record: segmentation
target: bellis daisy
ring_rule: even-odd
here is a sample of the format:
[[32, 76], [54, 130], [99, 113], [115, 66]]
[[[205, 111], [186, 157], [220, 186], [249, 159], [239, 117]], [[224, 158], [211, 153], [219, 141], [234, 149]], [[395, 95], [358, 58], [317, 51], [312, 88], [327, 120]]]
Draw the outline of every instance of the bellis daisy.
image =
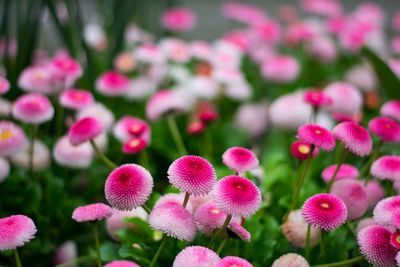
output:
[[175, 258], [173, 263], [173, 267], [189, 267], [187, 266], [195, 267], [210, 266], [214, 266], [221, 260], [219, 256], [213, 251], [205, 247], [199, 246], [189, 246], [182, 250]]
[[101, 203], [93, 203], [95, 204], [84, 205], [86, 206], [81, 206], [77, 208], [73, 211], [72, 217], [75, 221], [79, 222], [83, 222], [94, 221], [103, 220], [111, 216], [112, 214], [112, 209], [108, 205]]
[[366, 156], [370, 154], [372, 149], [372, 140], [367, 130], [358, 124], [354, 122], [343, 122], [334, 127], [332, 132], [336, 139], [338, 139], [349, 151], [358, 156]]
[[8, 217], [0, 218], [0, 251], [15, 249], [22, 246], [26, 243], [33, 239], [36, 232], [37, 232], [36, 227], [33, 221], [28, 217], [24, 215], [13, 215]]
[[239, 147], [232, 147], [225, 151], [222, 157], [222, 159], [223, 163], [231, 169], [238, 173], [249, 171], [258, 167], [259, 163], [259, 162], [255, 154], [250, 150], [245, 148]]
[[329, 151], [333, 149], [335, 147], [336, 143], [335, 144], [335, 139], [330, 131], [323, 127], [317, 124], [306, 124], [299, 127], [297, 133], [297, 137], [298, 139], [323, 150]]

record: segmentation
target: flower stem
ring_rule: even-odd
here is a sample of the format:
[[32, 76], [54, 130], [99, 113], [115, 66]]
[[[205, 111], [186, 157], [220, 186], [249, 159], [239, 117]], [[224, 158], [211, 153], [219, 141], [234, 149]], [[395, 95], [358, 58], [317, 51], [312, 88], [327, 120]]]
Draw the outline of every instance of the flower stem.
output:
[[141, 165], [148, 170], [149, 170], [149, 165], [150, 167], [149, 163], [148, 154], [146, 149], [145, 149], [141, 151], [139, 155], [140, 159]]
[[12, 250], [14, 251], [13, 252], [16, 264], [17, 267], [22, 267], [21, 261], [19, 255], [17, 248], [16, 248]]
[[182, 207], [186, 207], [189, 200], [190, 195], [187, 191], [185, 194], [184, 200], [182, 205], [184, 206]]
[[143, 204], [142, 207], [149, 215], [151, 212], [151, 210], [147, 204]]
[[95, 247], [97, 256], [97, 263], [98, 267], [102, 267], [101, 255], [100, 250], [100, 243], [98, 229], [97, 223], [94, 223], [93, 227], [93, 231], [95, 243]]
[[310, 238], [311, 228], [310, 224], [307, 224], [306, 242], [305, 255], [305, 256], [307, 260], [309, 259], [310, 249]]
[[94, 142], [91, 138], [90, 143], [95, 151], [96, 153], [105, 164], [111, 169], [113, 169], [117, 168], [117, 165], [108, 158], [97, 146], [95, 142]]
[[184, 144], [178, 128], [176, 122], [176, 121], [174, 116], [170, 114], [170, 115], [167, 116], [167, 120], [168, 126], [173, 138], [180, 155], [185, 155], [188, 153]]
[[31, 137], [29, 145], [29, 172], [30, 170], [32, 181], [34, 177], [34, 142], [38, 131], [38, 127], [40, 127], [36, 125], [32, 125], [31, 128]]
[[225, 230], [229, 224], [232, 218], [232, 215], [227, 215], [227, 216], [222, 226], [212, 237], [208, 245], [209, 248], [211, 248], [211, 247], [215, 241]]
[[228, 238], [227, 238], [223, 239], [223, 240], [218, 248], [216, 252], [218, 254], [220, 254], [225, 246], [228, 240]]
[[363, 256], [359, 256], [357, 257], [343, 261], [332, 263], [318, 265], [314, 265], [311, 267], [333, 267], [348, 266], [348, 265], [356, 263], [362, 261], [364, 259]]
[[329, 192], [331, 187], [335, 180], [336, 176], [340, 169], [340, 168], [344, 162], [346, 157], [348, 153], [348, 151], [349, 150], [345, 149], [339, 162], [337, 165], [335, 170], [332, 176], [328, 182], [326, 190], [326, 192]]
[[319, 257], [321, 258], [325, 257], [325, 234], [327, 234], [323, 231], [321, 231], [320, 247], [320, 252]]
[[64, 110], [63, 106], [58, 102], [60, 101], [55, 101], [56, 103], [56, 137], [62, 136], [61, 135], [63, 130], [64, 116]]
[[159, 247], [150, 264], [149, 267], [154, 267], [162, 251], [165, 246], [167, 239], [167, 237], [168, 236], [164, 235], [161, 242]]

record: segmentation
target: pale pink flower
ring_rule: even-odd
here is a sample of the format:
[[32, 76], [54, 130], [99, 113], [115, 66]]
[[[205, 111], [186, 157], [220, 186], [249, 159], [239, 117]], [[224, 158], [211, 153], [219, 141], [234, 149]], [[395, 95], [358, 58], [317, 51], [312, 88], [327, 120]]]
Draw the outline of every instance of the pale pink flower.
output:
[[162, 14], [161, 21], [162, 26], [167, 29], [172, 31], [181, 32], [189, 31], [195, 27], [197, 22], [197, 17], [193, 11], [189, 9], [181, 7], [176, 7], [178, 8], [172, 8], [167, 10]]
[[368, 132], [365, 128], [358, 124], [354, 122], [342, 122], [335, 127], [332, 132], [335, 138], [341, 142], [345, 147], [348, 150], [354, 154], [361, 157], [366, 156], [370, 154], [372, 149], [372, 140]]
[[98, 92], [106, 96], [112, 97], [125, 95], [124, 94], [128, 91], [129, 83], [129, 79], [122, 74], [119, 73], [114, 71], [108, 71], [104, 73], [96, 80], [96, 88]]
[[80, 89], [67, 89], [60, 94], [59, 99], [60, 104], [64, 107], [69, 108], [75, 110], [80, 110], [92, 104], [94, 104], [94, 98], [92, 94], [89, 91]]
[[26, 94], [21, 96], [14, 102], [12, 111], [12, 115], [17, 119], [23, 122], [31, 124], [41, 124], [48, 121], [52, 119], [54, 115], [54, 109], [51, 103], [47, 97], [41, 94], [37, 93]]
[[0, 120], [0, 156], [8, 156], [22, 150], [28, 142], [24, 132], [18, 125], [10, 121]]
[[4, 94], [8, 92], [10, 88], [10, 84], [8, 80], [5, 78], [0, 76], [0, 95]]
[[81, 206], [77, 208], [73, 211], [72, 217], [75, 221], [79, 222], [98, 221], [104, 220], [112, 215], [112, 209], [108, 205], [101, 203], [93, 203], [95, 204], [84, 205], [86, 206]]
[[262, 65], [261, 70], [262, 74], [265, 79], [273, 82], [284, 83], [288, 83], [292, 82], [297, 79], [300, 72], [300, 67], [296, 59], [290, 56], [278, 55], [265, 60]]
[[59, 165], [79, 169], [83, 169], [88, 168], [91, 164], [93, 159], [94, 153], [92, 146], [88, 142], [77, 146], [71, 144], [68, 137], [66, 136], [59, 138], [53, 148], [53, 156], [55, 160]]
[[213, 251], [205, 247], [199, 246], [189, 246], [179, 252], [175, 259], [173, 263], [173, 267], [199, 267], [214, 266], [221, 260], [219, 256]]
[[327, 108], [331, 111], [350, 115], [360, 110], [362, 106], [363, 102], [361, 93], [357, 88], [350, 84], [345, 82], [334, 82], [329, 85], [325, 88], [325, 92], [332, 100], [332, 104]]

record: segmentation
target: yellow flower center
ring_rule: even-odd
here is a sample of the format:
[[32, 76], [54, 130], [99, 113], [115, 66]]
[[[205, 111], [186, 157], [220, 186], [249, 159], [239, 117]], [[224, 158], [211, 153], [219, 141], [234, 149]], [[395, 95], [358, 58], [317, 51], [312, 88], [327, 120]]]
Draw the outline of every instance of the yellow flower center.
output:
[[6, 130], [4, 130], [0, 132], [0, 139], [1, 141], [5, 141], [9, 139], [13, 136], [13, 134], [12, 130], [8, 129]]
[[213, 208], [211, 211], [212, 214], [219, 214], [220, 212], [221, 211], [217, 208]]
[[305, 154], [309, 154], [310, 150], [309, 146], [305, 145], [300, 145], [298, 149], [300, 153]]
[[134, 148], [138, 146], [139, 146], [140, 142], [138, 139], [135, 139], [131, 141], [130, 140], [129, 145], [130, 147]]
[[328, 203], [324, 202], [325, 203], [321, 203], [320, 206], [325, 209], [331, 208], [330, 207], [330, 205]]

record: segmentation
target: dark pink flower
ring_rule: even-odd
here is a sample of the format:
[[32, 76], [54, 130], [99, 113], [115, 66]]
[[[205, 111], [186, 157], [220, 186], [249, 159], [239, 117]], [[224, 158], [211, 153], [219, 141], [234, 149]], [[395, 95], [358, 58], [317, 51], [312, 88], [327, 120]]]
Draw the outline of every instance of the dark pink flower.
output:
[[122, 152], [126, 154], [136, 154], [144, 150], [148, 145], [146, 141], [140, 138], [134, 138], [123, 144], [122, 148]]
[[247, 217], [255, 213], [259, 208], [261, 204], [261, 194], [259, 190], [256, 185], [249, 180], [243, 177], [237, 176], [231, 175], [233, 176], [227, 176], [217, 182], [213, 188], [212, 194], [213, 200], [217, 207], [229, 214], [233, 216]]
[[60, 94], [59, 101], [62, 106], [68, 108], [76, 110], [79, 110], [89, 106], [90, 105], [94, 103], [94, 99], [92, 94], [89, 91], [80, 89], [67, 89]]
[[232, 147], [227, 150], [223, 153], [222, 159], [223, 163], [231, 169], [238, 173], [242, 172], [249, 171], [258, 167], [259, 166], [259, 162], [254, 152], [246, 148], [240, 147]]
[[37, 232], [36, 227], [33, 221], [28, 217], [24, 215], [11, 215], [13, 216], [5, 217], [0, 219], [0, 251], [10, 250], [11, 249], [15, 249], [22, 246], [26, 243], [33, 239], [36, 232]]
[[199, 156], [190, 155], [186, 155], [179, 158], [174, 161], [170, 166], [168, 170], [168, 178], [171, 184], [184, 192], [186, 192], [196, 196], [199, 195], [204, 195], [210, 192], [213, 186], [217, 179], [215, 171], [213, 167], [210, 162], [203, 158]]
[[326, 231], [330, 231], [340, 227], [346, 220], [347, 216], [347, 208], [344, 202], [338, 197], [332, 194], [323, 193], [321, 194], [317, 194], [307, 199], [304, 203], [301, 212], [304, 219], [307, 223], [315, 227], [322, 229]]
[[[311, 145], [305, 142], [301, 141], [296, 141], [292, 143], [291, 148], [291, 153], [292, 155], [300, 160], [305, 160], [308, 158], [311, 151]], [[312, 154], [312, 158], [313, 157], [317, 156], [318, 152], [318, 148], [314, 148], [314, 150]]]
[[382, 106], [380, 110], [381, 115], [393, 118], [397, 120], [400, 120], [400, 100], [391, 100], [382, 105]]
[[73, 211], [72, 217], [75, 221], [79, 222], [98, 221], [103, 220], [111, 216], [112, 214], [112, 209], [108, 205], [101, 203], [93, 203], [95, 204], [84, 205], [86, 206], [81, 206], [77, 208]]
[[124, 164], [113, 170], [109, 175], [105, 183], [105, 195], [107, 200], [111, 205], [113, 207], [120, 210], [130, 210], [144, 204], [151, 194], [153, 186], [153, 179], [150, 173], [144, 168], [135, 164]]
[[55, 79], [59, 81], [61, 81], [62, 85], [63, 88], [71, 86], [83, 73], [83, 70], [79, 62], [72, 58], [66, 55], [60, 55], [56, 57], [50, 62], [50, 68], [53, 74], [53, 79]]
[[398, 249], [392, 246], [390, 242], [391, 236], [391, 232], [383, 226], [373, 225], [364, 228], [358, 233], [357, 238], [360, 249], [362, 253], [368, 261], [368, 262], [377, 267], [395, 267], [396, 263], [395, 259]]
[[329, 151], [335, 148], [335, 144], [336, 146], [335, 139], [332, 134], [329, 130], [317, 124], [307, 124], [300, 126], [297, 131], [297, 138], [300, 140], [323, 150]]
[[332, 103], [332, 99], [324, 93], [325, 92], [320, 90], [314, 89], [309, 89], [311, 90], [307, 90], [304, 94], [304, 101], [314, 107], [328, 106], [329, 105]]
[[343, 122], [334, 127], [332, 132], [336, 139], [340, 141], [348, 150], [358, 156], [366, 156], [370, 154], [372, 149], [372, 140], [367, 130], [358, 124], [354, 122]]
[[205, 247], [199, 246], [189, 246], [180, 251], [179, 253], [175, 258], [173, 263], [173, 267], [185, 267], [192, 266], [190, 267], [210, 266], [214, 266], [221, 260], [219, 256], [213, 251]]
[[98, 92], [106, 96], [114, 97], [115, 96], [119, 96], [123, 95], [128, 91], [130, 82], [128, 78], [121, 74], [117, 72], [113, 71], [108, 71], [104, 73], [97, 79], [96, 84], [96, 88]]
[[253, 265], [249, 262], [246, 260], [239, 257], [233, 256], [226, 256], [215, 265], [215, 267], [253, 267]]
[[113, 128], [113, 134], [120, 142], [124, 143], [129, 141], [135, 138], [140, 138], [144, 140], [149, 145], [151, 138], [151, 129], [148, 123], [140, 118], [129, 116], [125, 116], [116, 122]]
[[[352, 165], [348, 164], [342, 164], [337, 172], [335, 177], [335, 181], [343, 179], [354, 179], [358, 177], [359, 176], [359, 172], [357, 168]], [[329, 166], [324, 169], [321, 175], [323, 179], [327, 184], [333, 176], [334, 173], [337, 167], [337, 163]]]
[[397, 229], [400, 229], [400, 212], [395, 212], [392, 216], [391, 222], [392, 220], [392, 226]]
[[384, 117], [378, 117], [369, 121], [368, 125], [368, 129], [374, 134], [379, 137], [382, 141], [387, 142], [392, 142], [396, 143], [400, 142], [400, 123], [399, 123], [392, 119]]
[[400, 156], [396, 155], [387, 155], [379, 158], [372, 164], [371, 169], [370, 171], [373, 176], [378, 178], [381, 179], [386, 179], [394, 181], [400, 179]]
[[103, 128], [100, 122], [96, 118], [92, 117], [87, 117], [77, 121], [73, 124], [71, 126], [68, 132], [68, 137], [72, 145], [78, 145], [95, 138], [101, 134], [103, 130]]
[[47, 97], [41, 94], [37, 93], [26, 94], [21, 96], [14, 102], [12, 111], [12, 115], [17, 119], [23, 122], [31, 124], [40, 124], [48, 121], [52, 119], [54, 114], [54, 109], [51, 103]]
[[180, 7], [178, 8], [172, 8], [167, 10], [162, 14], [161, 23], [163, 27], [167, 29], [172, 31], [183, 32], [188, 31], [194, 28], [196, 24], [197, 20], [197, 18], [193, 11], [189, 9]]

